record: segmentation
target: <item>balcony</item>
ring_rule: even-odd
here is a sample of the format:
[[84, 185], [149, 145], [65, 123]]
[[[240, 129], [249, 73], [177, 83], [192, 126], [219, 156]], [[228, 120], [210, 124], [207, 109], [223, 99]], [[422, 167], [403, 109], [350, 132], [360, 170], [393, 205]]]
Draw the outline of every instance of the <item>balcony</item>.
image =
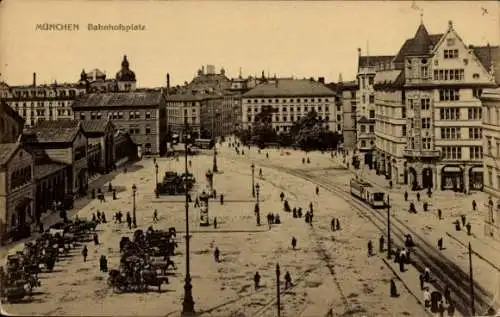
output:
[[405, 150], [404, 149], [403, 154], [405, 157], [412, 157], [417, 158], [415, 157], [430, 158], [438, 158], [442, 155], [441, 154], [439, 150]]

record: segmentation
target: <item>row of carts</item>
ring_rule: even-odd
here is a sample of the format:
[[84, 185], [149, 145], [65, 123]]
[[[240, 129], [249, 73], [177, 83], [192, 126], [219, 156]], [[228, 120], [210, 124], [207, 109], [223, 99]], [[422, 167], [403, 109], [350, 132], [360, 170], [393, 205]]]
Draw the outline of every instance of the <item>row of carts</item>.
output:
[[175, 227], [168, 230], [155, 230], [151, 227], [144, 231], [139, 229], [135, 231], [132, 240], [125, 236], [120, 239], [120, 252], [121, 256], [119, 268], [110, 270], [108, 274], [108, 285], [116, 292], [121, 292], [136, 291], [140, 292], [147, 291], [150, 286], [157, 287], [160, 293], [162, 284], [168, 284], [168, 270], [177, 268], [171, 258], [175, 255], [175, 251], [177, 247]]
[[55, 264], [61, 256], [68, 255], [70, 250], [87, 238], [90, 231], [95, 231], [97, 224], [96, 222], [83, 220], [77, 220], [69, 222], [55, 224], [34, 241], [25, 243], [23, 250], [7, 256], [6, 268], [0, 268], [0, 295], [2, 299], [11, 302], [20, 301], [27, 297], [31, 298], [33, 294], [33, 289], [42, 285], [37, 275], [41, 273], [52, 272]]

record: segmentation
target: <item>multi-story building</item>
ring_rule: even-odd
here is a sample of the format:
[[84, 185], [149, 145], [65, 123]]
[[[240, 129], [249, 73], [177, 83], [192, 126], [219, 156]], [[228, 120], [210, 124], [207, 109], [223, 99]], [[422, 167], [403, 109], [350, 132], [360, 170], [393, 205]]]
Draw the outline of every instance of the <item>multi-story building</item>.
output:
[[[388, 83], [390, 87], [381, 88], [377, 102], [379, 116], [377, 149], [382, 154], [376, 167], [394, 181], [408, 183], [417, 188], [434, 188], [464, 190], [482, 189], [482, 145], [481, 102], [478, 98], [482, 88], [494, 85], [495, 80], [476, 53], [473, 47], [468, 47], [454, 29], [451, 20], [445, 34], [429, 35], [422, 22], [414, 37], [407, 40], [392, 61], [393, 65], [381, 71], [377, 82], [382, 87]], [[406, 145], [401, 159], [401, 141], [406, 136]], [[402, 120], [406, 120], [406, 132], [403, 124]]]
[[[482, 120], [483, 124], [483, 152], [484, 182], [484, 191], [500, 200], [500, 88], [498, 88], [485, 89], [480, 97], [483, 107], [483, 116]], [[490, 60], [490, 65], [493, 69], [497, 85], [500, 81], [500, 48], [498, 47], [486, 47], [487, 54], [482, 55]]]
[[110, 119], [117, 129], [122, 129], [128, 131], [132, 139], [137, 145], [141, 154], [150, 155], [154, 155], [163, 154], [165, 150], [167, 133], [166, 126], [167, 121], [166, 116], [165, 97], [162, 91], [132, 91], [128, 92], [91, 93], [79, 96], [72, 107], [75, 114], [75, 119], [80, 120], [95, 120]]
[[29, 235], [29, 228], [34, 222], [35, 198], [35, 187], [33, 179], [34, 171], [34, 159], [31, 153], [26, 150], [19, 142], [15, 143], [6, 143], [0, 144], [0, 244], [4, 244], [8, 242], [10, 238], [18, 239]]
[[46, 120], [73, 119], [72, 104], [77, 96], [85, 93], [85, 87], [76, 83], [72, 84], [68, 83], [61, 84], [56, 82], [48, 85], [45, 84], [41, 85], [37, 84], [36, 77], [36, 73], [33, 73], [33, 81], [32, 85], [9, 86], [4, 83], [0, 84], [0, 98], [4, 101], [22, 117], [24, 118], [27, 126], [31, 126], [39, 121]]
[[326, 87], [323, 83], [312, 80], [284, 79], [269, 79], [268, 81], [257, 86], [246, 93], [242, 97], [242, 128], [247, 129], [251, 128], [256, 115], [264, 109], [269, 108], [274, 112], [272, 116], [272, 127], [278, 132], [284, 132], [289, 131], [290, 127], [298, 120], [309, 112], [315, 110], [325, 126], [331, 131], [336, 131], [340, 133], [342, 130], [341, 111], [337, 112], [335, 103], [336, 93]]
[[356, 118], [358, 97], [357, 99], [358, 84], [357, 81], [343, 81], [339, 80], [339, 82], [336, 86], [336, 90], [338, 95], [338, 107], [339, 105], [342, 113], [342, 121], [343, 125], [342, 128], [344, 149], [351, 151], [356, 150], [357, 146], [357, 125]]
[[19, 136], [22, 132], [24, 125], [24, 119], [16, 112], [4, 101], [0, 101], [0, 143], [14, 143], [18, 141]]
[[198, 94], [178, 93], [166, 97], [166, 127], [168, 135], [177, 135], [182, 137], [184, 135], [185, 123], [187, 123], [192, 137], [197, 138], [201, 137], [201, 126], [200, 122], [201, 104], [207, 102], [209, 96], [207, 95]]
[[375, 152], [375, 100], [374, 81], [376, 73], [376, 67], [379, 65], [389, 66], [394, 56], [361, 56], [361, 49], [358, 48], [358, 64], [357, 77], [358, 89], [356, 93], [357, 97], [356, 116], [356, 135], [357, 149], [362, 155], [361, 157], [368, 166], [372, 167], [376, 160], [374, 156]]

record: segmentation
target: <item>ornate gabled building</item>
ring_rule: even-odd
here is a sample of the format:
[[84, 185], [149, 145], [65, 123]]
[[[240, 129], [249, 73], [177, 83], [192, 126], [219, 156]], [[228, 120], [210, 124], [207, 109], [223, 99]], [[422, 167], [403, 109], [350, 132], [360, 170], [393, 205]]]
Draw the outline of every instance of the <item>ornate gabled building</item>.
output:
[[[378, 172], [385, 174], [387, 178], [397, 182], [410, 184], [416, 188], [428, 188], [451, 189], [467, 191], [475, 189], [482, 189], [483, 183], [482, 155], [482, 112], [479, 97], [483, 88], [495, 86], [495, 79], [477, 55], [473, 47], [468, 47], [454, 29], [451, 20], [445, 34], [429, 35], [423, 23], [420, 24], [413, 38], [407, 40], [393, 60], [394, 71], [379, 75], [378, 84], [381, 92], [376, 99], [378, 118], [377, 149], [380, 155], [377, 160]], [[406, 138], [405, 148], [401, 156], [401, 141]]]
[[130, 65], [127, 56], [124, 55], [121, 65], [121, 69], [116, 74], [115, 78], [107, 79], [105, 72], [98, 69], [94, 69], [88, 72], [84, 70], [80, 73], [80, 79], [77, 84], [81, 87], [84, 88], [87, 93], [100, 92], [124, 92], [136, 90], [136, 77], [134, 72], [130, 69]]

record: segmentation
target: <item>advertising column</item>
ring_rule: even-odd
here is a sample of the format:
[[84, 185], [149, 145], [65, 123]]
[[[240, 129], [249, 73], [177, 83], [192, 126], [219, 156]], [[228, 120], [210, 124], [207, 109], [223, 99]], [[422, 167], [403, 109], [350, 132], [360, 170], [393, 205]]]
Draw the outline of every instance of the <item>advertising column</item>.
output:
[[204, 192], [200, 195], [199, 199], [200, 201], [200, 226], [209, 226], [209, 220], [208, 207], [209, 195]]

